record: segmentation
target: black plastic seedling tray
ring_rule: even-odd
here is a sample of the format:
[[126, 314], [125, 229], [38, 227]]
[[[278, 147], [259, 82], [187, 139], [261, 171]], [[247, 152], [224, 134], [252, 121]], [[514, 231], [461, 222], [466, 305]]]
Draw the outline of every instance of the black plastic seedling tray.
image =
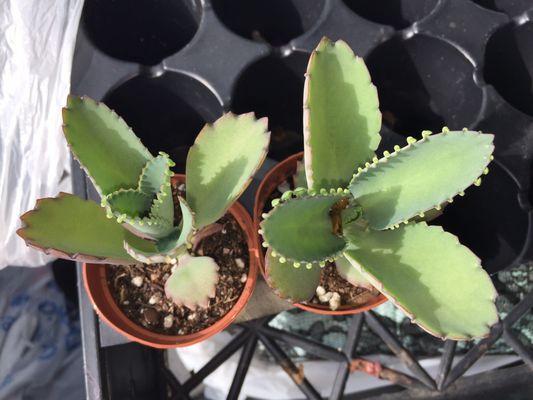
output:
[[[484, 267], [491, 273], [532, 259], [533, 222], [531, 178], [533, 143], [533, 5], [530, 0], [234, 0], [164, 0], [142, 1], [120, 0], [86, 0], [77, 42], [72, 79], [72, 92], [104, 101], [128, 122], [152, 152], [167, 151], [177, 163], [176, 172], [183, 172], [186, 151], [204, 124], [216, 120], [225, 110], [239, 113], [255, 111], [258, 116], [268, 116], [273, 138], [267, 166], [301, 150], [303, 81], [308, 56], [322, 36], [344, 40], [366, 61], [378, 90], [383, 115], [382, 148], [387, 149], [411, 136], [419, 136], [423, 129], [438, 131], [445, 125], [453, 129], [470, 128], [495, 134], [496, 158], [481, 187], [468, 190], [467, 196], [456, 200], [436, 222], [455, 234], [482, 259]], [[109, 346], [127, 342], [96, 318], [84, 293], [80, 289], [88, 390], [114, 398], [143, 398], [142, 384], [132, 392], [123, 392], [133, 378], [153, 388], [161, 378], [146, 365], [129, 369], [129, 374], [118, 376], [116, 368], [132, 363], [120, 353], [156, 360], [159, 353], [131, 344], [126, 348]], [[97, 195], [80, 172], [75, 170], [75, 186], [78, 194], [93, 198]], [[244, 200], [250, 209], [252, 194], [250, 190]]]

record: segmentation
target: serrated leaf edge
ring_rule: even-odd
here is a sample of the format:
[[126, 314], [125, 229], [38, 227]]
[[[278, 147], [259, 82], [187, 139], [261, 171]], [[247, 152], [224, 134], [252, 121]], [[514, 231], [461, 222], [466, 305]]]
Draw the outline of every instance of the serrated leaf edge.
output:
[[[356, 62], [363, 64], [364, 68], [367, 73], [369, 85], [378, 95], [376, 86], [372, 83], [370, 74], [363, 59], [355, 54], [349, 45], [343, 40], [332, 41], [324, 35], [318, 45], [311, 53], [308, 62], [305, 74], [304, 73], [305, 79], [303, 93], [303, 130], [304, 152], [304, 158], [303, 158], [306, 177], [308, 187], [313, 187], [314, 185], [312, 165], [312, 151], [310, 143], [311, 138], [310, 123], [310, 107], [309, 103], [311, 94], [309, 87], [312, 75], [310, 71], [316, 56], [324, 46], [332, 45], [330, 46], [340, 45], [345, 47], [352, 55]], [[380, 138], [374, 148], [370, 148], [375, 152], [381, 141], [380, 131], [374, 133]], [[380, 126], [382, 116], [380, 112], [378, 112], [380, 119]], [[376, 109], [379, 111], [379, 99]]]
[[[354, 173], [348, 187], [350, 187], [359, 177], [378, 165], [385, 163], [391, 158], [398, 156], [398, 154], [408, 151], [414, 146], [430, 140], [432, 132], [428, 131], [423, 131], [421, 139], [416, 139], [412, 137], [407, 137], [407, 145], [403, 147], [396, 145], [393, 152], [384, 151], [382, 158], [373, 157], [372, 162], [365, 163], [364, 167], [359, 167], [356, 173]], [[486, 162], [479, 173], [477, 178], [471, 183], [451, 196], [447, 199], [443, 199], [436, 204], [428, 207], [415, 213], [415, 215], [396, 223], [392, 223], [379, 230], [392, 229], [397, 229], [402, 224], [408, 224], [412, 218], [416, 216], [423, 217], [426, 212], [434, 209], [441, 210], [444, 204], [453, 202], [456, 196], [465, 196], [465, 190], [473, 185], [480, 186], [483, 175], [487, 175], [489, 171], [488, 166], [493, 159], [494, 143], [487, 146], [492, 148], [491, 155], [485, 158]], [[461, 133], [479, 135], [486, 134], [480, 131], [470, 131], [465, 128], [461, 131], [453, 131], [453, 133]], [[448, 127], [443, 127], [441, 132], [432, 136], [443, 135], [450, 133]]]
[[[307, 199], [321, 197], [334, 197], [339, 196], [339, 198], [352, 195], [345, 189], [340, 188], [327, 190], [328, 189], [322, 189], [317, 193], [314, 189], [296, 188], [297, 189], [287, 191], [279, 198], [272, 201], [273, 208], [267, 213], [261, 214], [262, 220], [260, 223], [260, 228], [258, 233], [263, 236], [264, 240], [262, 243], [262, 247], [271, 247], [271, 244], [266, 237], [263, 223], [274, 213], [277, 208], [282, 207], [288, 203], [293, 199]], [[280, 263], [292, 263], [295, 268], [298, 268], [302, 265], [306, 266], [307, 264], [320, 263], [320, 267], [323, 267], [325, 262], [334, 262], [335, 259], [342, 255], [347, 245], [347, 243], [343, 249], [335, 253], [328, 257], [310, 261], [302, 260], [297, 260], [280, 253], [276, 250], [272, 248], [272, 256], [275, 258], [279, 258]], [[279, 203], [275, 201], [279, 199]]]
[[[189, 150], [186, 161], [186, 165], [189, 165], [189, 158], [191, 155], [193, 148], [197, 149], [199, 146], [199, 142], [204, 139], [207, 135], [216, 133], [215, 132], [216, 127], [227, 119], [233, 118], [238, 119], [249, 119], [255, 123], [259, 123], [264, 126], [263, 133], [266, 137], [266, 144], [262, 150], [262, 154], [256, 166], [250, 173], [249, 177], [242, 186], [239, 192], [229, 200], [227, 205], [220, 215], [215, 221], [222, 217], [226, 213], [233, 203], [239, 199], [252, 181], [254, 176], [260, 168], [266, 158], [268, 152], [271, 132], [268, 129], [268, 118], [264, 117], [257, 119], [254, 112], [250, 112], [242, 114], [235, 114], [231, 112], [225, 112], [222, 116], [212, 123], [206, 123], [197, 136], [193, 144]], [[198, 226], [195, 228], [199, 229], [204, 226]], [[186, 180], [188, 175], [187, 173], [186, 173]]]
[[[481, 338], [467, 335], [460, 336], [446, 335], [440, 332], [434, 331], [418, 323], [415, 315], [400, 304], [397, 298], [385, 290], [382, 283], [370, 273], [366, 272], [363, 268], [357, 261], [352, 259], [347, 254], [343, 254], [352, 264], [369, 282], [408, 317], [411, 321], [430, 334], [443, 340], [471, 340]], [[441, 226], [433, 225], [429, 226], [424, 222], [419, 222], [419, 224], [424, 224], [429, 227], [440, 230], [442, 233], [447, 234], [453, 239], [455, 239], [457, 245], [461, 246], [473, 256], [476, 260], [475, 269], [479, 269], [484, 271], [481, 265], [481, 260], [467, 247], [462, 245], [459, 240], [458, 237], [444, 230]], [[495, 316], [498, 315], [494, 301], [498, 295], [491, 281], [491, 284], [493, 291], [491, 298], [486, 300], [493, 304]], [[481, 337], [487, 337], [490, 333], [490, 327], [499, 321], [498, 316], [492, 324], [486, 326], [488, 328], [487, 334]], [[486, 273], [482, 276], [490, 280], [490, 277]]]
[[[131, 265], [136, 263], [134, 259], [130, 260], [101, 257], [80, 253], [69, 253], [53, 248], [40, 246], [27, 236], [26, 229], [31, 227], [27, 220], [28, 217], [38, 212], [40, 208], [41, 203], [47, 201], [60, 201], [63, 197], [75, 196], [75, 195], [63, 192], [60, 192], [57, 197], [50, 197], [38, 199], [34, 208], [23, 214], [20, 218], [23, 226], [16, 231], [17, 235], [23, 239], [27, 246], [51, 256], [74, 261], [81, 262], [103, 264]], [[79, 199], [86, 202], [92, 202], [89, 200]]]

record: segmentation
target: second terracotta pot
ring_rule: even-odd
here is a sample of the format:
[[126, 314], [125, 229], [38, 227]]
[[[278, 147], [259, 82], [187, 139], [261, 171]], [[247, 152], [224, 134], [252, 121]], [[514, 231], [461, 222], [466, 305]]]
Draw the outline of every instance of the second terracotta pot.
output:
[[[255, 231], [258, 238], [258, 242], [261, 243], [262, 239], [257, 232], [262, 219], [262, 215], [271, 196], [280, 184], [291, 178], [296, 172], [297, 162], [303, 159], [303, 151], [291, 156], [274, 166], [266, 175], [262, 181], [256, 193], [254, 207], [254, 221]], [[314, 313], [329, 315], [347, 315], [360, 313], [376, 307], [388, 300], [381, 294], [370, 299], [366, 304], [358, 306], [351, 306], [343, 305], [337, 310], [333, 311], [324, 305], [316, 304], [293, 303], [296, 307]], [[259, 245], [259, 264], [261, 272], [268, 283], [268, 278], [266, 275], [264, 257], [265, 253], [263, 248]]]
[[[227, 211], [234, 217], [246, 236], [249, 255], [249, 267], [248, 278], [241, 294], [233, 308], [214, 324], [198, 332], [187, 335], [165, 335], [151, 331], [131, 321], [120, 309], [113, 298], [107, 283], [107, 266], [103, 264], [83, 264], [83, 275], [85, 287], [95, 310], [100, 317], [115, 330], [133, 341], [156, 348], [171, 348], [188, 346], [206, 339], [224, 329], [233, 322], [251, 297], [257, 279], [258, 267], [258, 238], [251, 219], [245, 208], [236, 201]], [[176, 183], [185, 182], [185, 175], [174, 175], [171, 182]]]

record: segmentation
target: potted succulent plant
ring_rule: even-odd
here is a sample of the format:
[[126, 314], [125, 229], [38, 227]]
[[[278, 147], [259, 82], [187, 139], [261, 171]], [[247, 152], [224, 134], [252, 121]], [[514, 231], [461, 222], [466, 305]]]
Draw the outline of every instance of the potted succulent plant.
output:
[[[409, 136], [406, 147], [385, 151], [380, 159], [374, 153], [380, 141], [381, 118], [377, 93], [364, 62], [342, 41], [333, 43], [324, 37], [310, 57], [304, 89], [304, 162], [298, 167], [298, 156], [294, 156], [268, 175], [258, 193], [255, 215], [266, 249], [264, 273], [268, 282], [280, 296], [299, 303], [313, 299], [337, 310], [343, 303], [342, 293], [320, 286], [321, 281], [331, 285], [331, 274], [339, 276], [356, 287], [375, 288], [402, 310], [418, 325], [437, 337], [459, 340], [485, 336], [498, 317], [494, 303], [496, 292], [489, 276], [481, 267], [479, 259], [455, 237], [438, 226], [429, 226], [424, 219], [437, 211], [472, 184], [479, 185], [492, 157], [494, 136], [466, 130], [450, 132], [446, 127], [439, 133], [423, 132], [420, 141]], [[369, 306], [367, 302], [361, 307], [348, 307], [348, 312], [357, 312]], [[274, 192], [282, 195], [266, 204]], [[373, 299], [372, 306], [380, 301]]]
[[30, 246], [62, 258], [85, 262], [83, 270], [87, 289], [98, 313], [117, 330], [138, 342], [157, 347], [176, 347], [200, 341], [226, 327], [237, 315], [251, 295], [257, 275], [257, 239], [247, 212], [236, 202], [265, 158], [269, 140], [266, 119], [256, 120], [252, 113], [240, 115], [225, 114], [212, 125], [206, 125], [196, 139], [187, 156], [186, 175], [174, 175], [170, 168], [173, 164], [168, 155], [161, 153], [155, 157], [149, 152], [122, 119], [104, 105], [90, 99], [70, 96], [63, 114], [65, 136], [74, 156], [87, 173], [101, 197], [101, 205], [63, 192], [58, 197], [38, 200], [35, 209], [21, 216], [23, 227], [17, 232]]

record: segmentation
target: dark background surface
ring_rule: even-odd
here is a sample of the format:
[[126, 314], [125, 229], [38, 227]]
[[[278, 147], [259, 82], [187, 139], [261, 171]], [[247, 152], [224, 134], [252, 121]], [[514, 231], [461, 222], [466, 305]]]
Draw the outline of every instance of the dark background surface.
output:
[[[483, 185], [450, 205], [438, 223], [456, 234], [482, 258], [485, 268], [492, 272], [532, 259], [531, 160], [533, 153], [533, 52], [532, 3], [527, 0], [424, 0], [346, 0], [208, 1], [180, 0], [126, 1], [86, 0], [74, 61], [72, 92], [103, 100], [125, 119], [153, 152], [168, 151], [181, 170], [185, 153], [204, 123], [213, 121], [225, 111], [243, 112], [255, 111], [258, 116], [268, 116], [273, 137], [269, 158], [274, 163], [301, 149], [302, 89], [308, 55], [322, 36], [344, 40], [366, 61], [378, 90], [383, 114], [382, 149], [404, 141], [406, 136], [419, 136], [422, 129], [438, 131], [443, 127], [480, 129], [496, 134], [496, 160]], [[166, 380], [160, 369], [161, 353], [136, 344], [121, 344], [124, 340], [104, 325], [95, 316], [86, 296], [80, 287], [80, 302], [89, 398], [136, 399], [155, 398], [166, 390]], [[443, 398], [501, 398], [499, 392], [513, 399], [511, 392], [532, 397], [524, 370], [510, 370], [473, 383], [470, 377], [460, 381], [462, 386]], [[73, 298], [74, 270], [61, 261], [53, 265], [59, 281]], [[79, 171], [75, 171], [76, 194], [95, 198]], [[378, 393], [366, 394], [372, 398], [381, 398]]]

